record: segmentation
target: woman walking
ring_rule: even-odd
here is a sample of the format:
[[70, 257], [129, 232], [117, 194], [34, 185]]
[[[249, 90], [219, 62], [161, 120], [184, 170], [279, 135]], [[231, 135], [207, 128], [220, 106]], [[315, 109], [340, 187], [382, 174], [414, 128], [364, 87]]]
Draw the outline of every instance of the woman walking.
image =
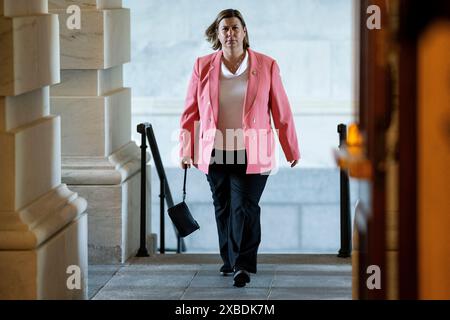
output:
[[294, 167], [300, 159], [300, 155], [294, 122], [288, 99], [282, 84], [277, 63], [274, 59], [250, 49], [248, 32], [244, 19], [238, 10], [229, 9], [221, 11], [206, 31], [207, 38], [216, 52], [196, 59], [185, 102], [185, 107], [180, 120], [180, 162], [182, 168], [194, 166], [205, 173], [212, 193], [219, 240], [220, 254], [224, 264], [219, 271], [224, 275], [233, 273], [234, 286], [243, 287], [250, 281], [250, 273], [257, 273], [257, 252], [261, 240], [260, 211], [259, 202], [269, 176], [275, 165], [275, 151], [271, 117], [287, 161]]

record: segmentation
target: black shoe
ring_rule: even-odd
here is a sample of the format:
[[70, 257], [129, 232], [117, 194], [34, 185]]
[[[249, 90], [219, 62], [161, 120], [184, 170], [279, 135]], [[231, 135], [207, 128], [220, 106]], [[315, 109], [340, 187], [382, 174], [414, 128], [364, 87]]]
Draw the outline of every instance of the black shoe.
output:
[[223, 265], [220, 269], [220, 274], [223, 276], [228, 276], [232, 274], [233, 272], [232, 268], [229, 267], [225, 265]]
[[236, 287], [243, 287], [248, 283], [250, 282], [250, 275], [246, 270], [242, 269], [236, 269], [234, 272], [234, 277], [233, 275], [234, 284], [232, 284]]

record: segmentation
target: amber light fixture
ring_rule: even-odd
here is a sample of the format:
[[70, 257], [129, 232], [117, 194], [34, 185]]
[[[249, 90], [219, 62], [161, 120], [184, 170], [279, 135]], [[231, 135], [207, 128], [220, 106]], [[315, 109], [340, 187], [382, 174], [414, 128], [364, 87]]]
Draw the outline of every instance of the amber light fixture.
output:
[[343, 170], [348, 170], [349, 176], [353, 178], [362, 179], [370, 179], [372, 176], [372, 167], [370, 161], [366, 158], [365, 154], [364, 139], [356, 123], [354, 123], [349, 126], [346, 142], [335, 152], [335, 158], [338, 166]]

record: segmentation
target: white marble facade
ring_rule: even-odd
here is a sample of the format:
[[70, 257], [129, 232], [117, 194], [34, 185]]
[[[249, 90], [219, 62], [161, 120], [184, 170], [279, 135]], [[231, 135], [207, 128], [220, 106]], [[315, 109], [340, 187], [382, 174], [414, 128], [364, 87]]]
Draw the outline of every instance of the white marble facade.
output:
[[45, 14], [24, 16], [4, 17], [0, 22], [0, 34], [2, 34], [1, 43], [0, 59], [2, 62], [2, 75], [0, 82], [0, 95], [5, 96], [16, 96], [50, 84], [59, 83], [59, 69], [54, 68], [56, 64], [60, 64], [57, 54], [59, 50], [58, 32], [53, 28], [58, 22], [56, 15]]
[[[98, 9], [111, 9], [122, 8], [122, 0], [48, 0], [50, 8], [55, 9], [65, 9], [71, 5], [76, 5], [83, 9], [89, 9], [93, 10]], [[29, 1], [27, 0], [21, 0], [24, 1]]]
[[[58, 14], [60, 21], [61, 71], [61, 83], [51, 87], [51, 113], [61, 115], [62, 141], [62, 180], [88, 200], [88, 231], [89, 263], [122, 263], [137, 252], [139, 245], [140, 206], [140, 150], [135, 143], [131, 141], [131, 89], [123, 87], [123, 64], [130, 61], [130, 10], [122, 7], [121, 1], [71, 0], [50, 0], [49, 5], [50, 12]], [[71, 14], [66, 13], [66, 8], [71, 5], [78, 5], [80, 9], [81, 26], [80, 30], [67, 28], [66, 21]]]
[[[0, 0], [0, 93], [0, 207], [0, 299], [85, 299], [87, 295], [87, 228], [86, 201], [61, 182], [61, 117], [49, 114], [49, 86], [59, 83], [60, 77], [58, 15], [48, 14], [47, 0]], [[71, 266], [78, 266], [79, 286], [70, 289], [67, 285], [67, 269]]]
[[81, 30], [71, 30], [66, 27], [66, 22], [71, 14], [66, 13], [66, 9], [55, 9], [50, 4], [50, 11], [59, 15], [60, 19], [61, 64], [61, 68], [65, 70], [79, 70], [84, 69], [88, 70], [105, 69], [121, 65], [130, 61], [130, 13], [128, 9], [98, 9], [81, 8]]

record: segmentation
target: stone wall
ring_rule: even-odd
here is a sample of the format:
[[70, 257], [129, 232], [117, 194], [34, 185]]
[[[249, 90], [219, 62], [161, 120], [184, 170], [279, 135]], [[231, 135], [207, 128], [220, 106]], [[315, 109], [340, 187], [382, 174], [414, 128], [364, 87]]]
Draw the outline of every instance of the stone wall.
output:
[[[59, 16], [59, 22], [61, 50], [61, 83], [51, 88], [51, 112], [61, 116], [62, 132], [62, 180], [88, 200], [89, 250], [89, 263], [122, 263], [135, 254], [139, 248], [140, 150], [131, 139], [131, 89], [123, 86], [123, 64], [130, 62], [130, 10], [122, 7], [122, 2], [118, 0], [109, 1], [93, 0], [49, 0], [49, 10]], [[80, 9], [80, 29], [69, 29], [66, 22], [74, 14], [65, 12], [69, 5], [77, 5]]]
[[[61, 182], [61, 118], [50, 113], [49, 96], [49, 86], [60, 82], [59, 39], [58, 15], [48, 14], [47, 0], [0, 0], [0, 178], [0, 299], [82, 299], [87, 297], [87, 228], [86, 201]], [[71, 266], [75, 266], [79, 281], [73, 289], [67, 286], [68, 271]]]

